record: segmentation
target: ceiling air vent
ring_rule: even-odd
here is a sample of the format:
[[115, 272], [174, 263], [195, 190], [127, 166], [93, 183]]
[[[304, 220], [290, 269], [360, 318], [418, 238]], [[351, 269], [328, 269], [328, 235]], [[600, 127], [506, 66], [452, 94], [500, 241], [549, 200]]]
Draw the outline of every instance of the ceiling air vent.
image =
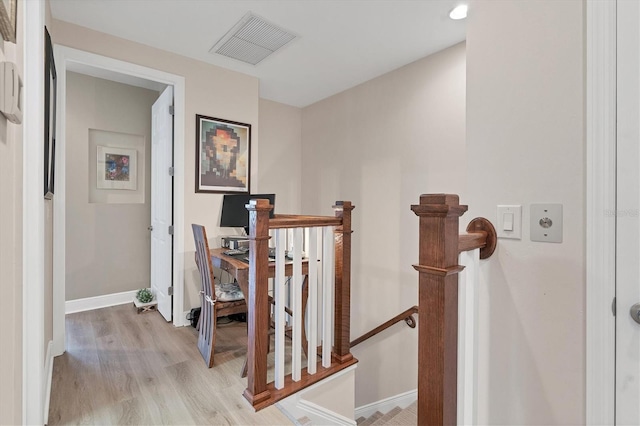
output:
[[223, 37], [211, 48], [210, 53], [219, 54], [254, 65], [257, 64], [295, 38], [295, 35], [264, 20], [250, 13], [248, 13]]

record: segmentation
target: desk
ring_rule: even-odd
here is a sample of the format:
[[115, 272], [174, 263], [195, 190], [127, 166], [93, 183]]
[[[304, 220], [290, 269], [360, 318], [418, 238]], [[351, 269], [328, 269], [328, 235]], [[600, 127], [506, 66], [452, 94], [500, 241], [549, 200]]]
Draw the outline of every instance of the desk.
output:
[[[241, 259], [246, 255], [229, 256], [224, 254], [229, 248], [217, 248], [215, 249], [210, 249], [210, 253], [213, 266], [222, 270], [230, 274], [238, 283], [241, 289], [244, 294], [249, 294], [249, 263]], [[308, 260], [303, 259], [302, 266], [303, 274], [305, 277], [303, 285], [303, 310], [306, 305], [306, 285], [308, 273]], [[291, 276], [293, 273], [293, 266], [292, 261], [288, 260], [285, 263], [285, 276]], [[275, 278], [275, 262], [269, 262], [269, 278]]]
[[[223, 253], [229, 248], [217, 248], [215, 249], [210, 249], [210, 255], [213, 266], [226, 272], [233, 276], [238, 283], [244, 295], [249, 295], [249, 263], [241, 259], [246, 255], [229, 256]], [[302, 341], [304, 354], [307, 354], [307, 343], [305, 327], [306, 306], [308, 299], [308, 260], [303, 258], [302, 265], [302, 272], [304, 276], [302, 292]], [[288, 259], [285, 263], [285, 276], [291, 276], [293, 273], [293, 262]], [[269, 262], [268, 278], [275, 278], [275, 261]], [[286, 307], [287, 314], [292, 315], [291, 311]], [[243, 373], [242, 377], [244, 377], [245, 368], [243, 368]]]

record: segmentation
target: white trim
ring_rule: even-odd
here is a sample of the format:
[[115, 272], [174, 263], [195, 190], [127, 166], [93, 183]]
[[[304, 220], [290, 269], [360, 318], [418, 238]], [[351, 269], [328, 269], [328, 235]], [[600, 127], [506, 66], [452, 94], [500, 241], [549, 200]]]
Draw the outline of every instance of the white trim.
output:
[[45, 381], [44, 386], [44, 399], [43, 424], [48, 424], [48, 418], [50, 402], [53, 368], [54, 359], [53, 352], [53, 341], [51, 340], [48, 345], [46, 354], [45, 363], [45, 373], [44, 377]]
[[354, 364], [322, 380], [276, 403], [276, 407], [295, 424], [299, 424], [298, 419], [304, 416], [309, 417], [313, 424], [320, 424], [355, 425], [356, 423], [350, 419], [327, 408], [311, 402], [304, 399], [305, 394], [317, 388], [326, 386], [331, 382], [345, 375], [351, 374], [354, 386], [355, 386], [355, 371], [358, 364]]
[[465, 267], [459, 274], [458, 283], [458, 354], [457, 395], [457, 425], [470, 425], [477, 424], [477, 384], [478, 344], [477, 340], [478, 328], [478, 291], [479, 277], [480, 248], [459, 253], [459, 264]]
[[122, 292], [92, 297], [70, 300], [65, 302], [65, 313], [68, 314], [103, 308], [112, 306], [121, 305], [129, 303], [133, 303], [137, 290]]
[[66, 150], [66, 125], [62, 125], [66, 120], [66, 67], [64, 63], [64, 56], [59, 54], [59, 47], [54, 45], [54, 54], [57, 70], [57, 119], [56, 128], [58, 137], [56, 141], [56, 177], [55, 197], [53, 220], [53, 290], [52, 299], [54, 356], [62, 355], [65, 350], [65, 301], [66, 251], [65, 247], [66, 231], [66, 174], [66, 158], [64, 154]]
[[173, 326], [185, 326], [190, 325], [185, 316], [177, 315], [183, 312], [184, 306], [184, 229], [185, 165], [185, 143], [184, 139], [185, 133], [185, 102], [186, 90], [184, 77], [172, 75], [174, 90], [174, 194], [173, 202], [174, 210], [173, 269], [173, 285], [174, 289], [173, 302]]
[[357, 425], [356, 421], [348, 418], [325, 408], [314, 403], [303, 399], [299, 399], [297, 406], [302, 409], [307, 411], [311, 414], [322, 419], [322, 424], [338, 425], [345, 426], [355, 426]]
[[611, 304], [615, 294], [615, 226], [616, 188], [616, 2], [607, 0], [586, 1], [586, 35], [587, 39], [586, 60], [586, 141], [587, 147], [586, 272], [587, 295], [586, 308], [587, 333], [586, 338], [586, 424], [591, 425], [615, 424], [615, 320], [611, 311]]
[[23, 329], [22, 344], [22, 424], [43, 424], [43, 407], [44, 341], [44, 245], [44, 211], [43, 174], [44, 154], [42, 149], [44, 126], [43, 108], [44, 94], [44, 43], [45, 5], [44, 1], [24, 1], [23, 6], [23, 14], [17, 28], [24, 28], [24, 46], [24, 119], [22, 127], [23, 137], [23, 166], [22, 187], [23, 194], [22, 217], [22, 270], [23, 276], [22, 325]]
[[355, 410], [355, 419], [362, 417], [368, 418], [377, 411], [385, 414], [397, 406], [404, 409], [417, 400], [417, 389], [406, 392], [358, 407]]
[[[172, 284], [174, 289], [173, 302], [173, 325], [178, 326], [189, 324], [182, 315], [184, 302], [184, 187], [185, 83], [184, 77], [158, 70], [63, 46], [54, 46], [59, 81], [58, 92], [58, 122], [59, 136], [57, 147], [58, 166], [56, 170], [56, 182], [65, 182], [64, 159], [65, 155], [66, 89], [66, 72], [68, 68], [78, 64], [86, 65], [161, 83], [174, 86], [174, 212], [173, 271]], [[65, 264], [65, 199], [64, 184], [56, 186], [54, 209], [54, 244], [54, 316], [53, 321], [55, 354], [61, 354], [64, 350], [65, 333], [64, 324]]]

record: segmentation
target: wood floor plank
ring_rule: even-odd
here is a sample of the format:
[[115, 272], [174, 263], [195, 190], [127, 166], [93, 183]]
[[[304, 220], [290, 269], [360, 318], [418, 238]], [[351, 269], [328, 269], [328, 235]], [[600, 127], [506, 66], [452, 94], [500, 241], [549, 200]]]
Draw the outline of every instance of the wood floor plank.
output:
[[190, 424], [194, 422], [188, 410], [181, 399], [175, 398], [176, 390], [173, 384], [163, 368], [157, 368], [157, 363], [161, 361], [161, 357], [155, 352], [152, 345], [153, 341], [150, 336], [138, 321], [133, 320], [125, 315], [114, 319], [115, 324], [128, 357], [132, 369], [136, 372], [135, 376], [140, 390], [140, 396], [145, 405], [153, 424]]
[[216, 345], [215, 367], [207, 368], [197, 348], [197, 332], [191, 327], [176, 327], [166, 322], [156, 311], [138, 315], [132, 305], [123, 305], [103, 309], [66, 315], [67, 349], [65, 354], [55, 358], [54, 365], [49, 420], [49, 425], [92, 424], [96, 425], [143, 424], [187, 425], [192, 424], [249, 425], [288, 425], [293, 424], [274, 406], [255, 413], [241, 395], [247, 384], [239, 375], [246, 353], [246, 324], [233, 322], [219, 327]]
[[[108, 403], [108, 398], [101, 384], [102, 378], [93, 329], [90, 322], [85, 315], [78, 315], [67, 322], [67, 353], [55, 359], [53, 373], [49, 423], [54, 424], [90, 424], [96, 421], [106, 423], [113, 422], [109, 414], [100, 408]], [[73, 398], [68, 397], [73, 394]], [[54, 391], [60, 389], [60, 392]]]

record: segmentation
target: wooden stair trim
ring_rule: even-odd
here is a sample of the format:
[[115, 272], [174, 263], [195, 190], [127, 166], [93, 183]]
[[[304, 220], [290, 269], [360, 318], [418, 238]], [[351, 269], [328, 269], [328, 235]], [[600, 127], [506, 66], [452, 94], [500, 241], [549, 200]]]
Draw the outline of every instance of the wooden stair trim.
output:
[[297, 382], [293, 382], [290, 374], [285, 377], [285, 386], [281, 389], [275, 389], [275, 384], [272, 382], [267, 385], [267, 389], [268, 397], [253, 404], [254, 409], [258, 411], [271, 405], [331, 376], [359, 362], [355, 357], [348, 361], [341, 364], [334, 361], [329, 368], [323, 368], [321, 360], [317, 364], [317, 373], [313, 375], [309, 375], [306, 369], [302, 370], [301, 380]]

